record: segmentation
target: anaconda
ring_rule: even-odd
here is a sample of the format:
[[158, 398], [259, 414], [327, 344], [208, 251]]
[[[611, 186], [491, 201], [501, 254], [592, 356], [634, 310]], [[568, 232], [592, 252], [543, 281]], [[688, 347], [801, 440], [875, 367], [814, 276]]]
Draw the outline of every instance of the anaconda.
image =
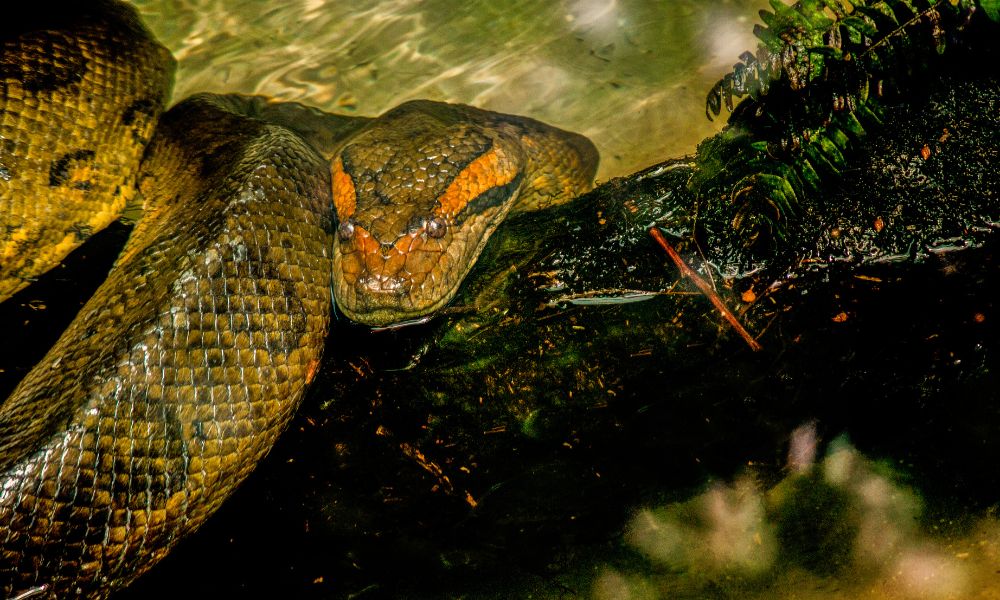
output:
[[0, 25], [0, 300], [12, 295], [141, 198], [143, 214], [110, 275], [50, 351], [0, 407], [0, 592], [7, 597], [102, 597], [134, 580], [207, 519], [268, 451], [295, 410], [318, 366], [331, 314], [332, 292], [345, 314], [376, 325], [418, 317], [445, 305], [501, 220], [508, 212], [565, 201], [589, 187], [596, 168], [597, 152], [585, 138], [528, 119], [432, 102], [411, 102], [374, 119], [346, 118], [256, 98], [204, 94], [185, 100], [160, 116], [169, 98], [174, 59], [147, 32], [132, 9], [113, 0], [33, 6], [18, 23]]

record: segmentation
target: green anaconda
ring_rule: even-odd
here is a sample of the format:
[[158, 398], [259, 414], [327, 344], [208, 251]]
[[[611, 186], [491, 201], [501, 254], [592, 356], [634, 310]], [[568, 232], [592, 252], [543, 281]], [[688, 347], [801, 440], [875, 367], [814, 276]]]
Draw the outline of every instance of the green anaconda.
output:
[[169, 98], [174, 59], [144, 29], [133, 10], [112, 0], [35, 6], [0, 32], [0, 300], [11, 296], [140, 199], [144, 212], [110, 275], [55, 345], [0, 406], [0, 597], [101, 597], [129, 583], [166, 554], [176, 542], [201, 525], [266, 454], [296, 408], [319, 363], [332, 309], [332, 294], [345, 314], [368, 324], [384, 324], [420, 317], [446, 304], [496, 226], [508, 212], [563, 202], [591, 185], [597, 153], [585, 138], [526, 119], [427, 101], [409, 102], [375, 119], [340, 117], [251, 97], [198, 95], [160, 115]]

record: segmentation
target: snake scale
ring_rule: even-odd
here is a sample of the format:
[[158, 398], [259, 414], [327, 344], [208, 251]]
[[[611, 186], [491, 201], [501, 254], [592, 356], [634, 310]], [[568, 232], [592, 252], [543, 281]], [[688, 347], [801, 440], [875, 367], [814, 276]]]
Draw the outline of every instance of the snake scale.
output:
[[0, 407], [0, 595], [9, 598], [101, 598], [133, 581], [206, 520], [264, 456], [291, 418], [320, 363], [336, 294], [342, 312], [366, 323], [381, 324], [423, 316], [447, 303], [492, 231], [508, 212], [563, 202], [591, 185], [597, 153], [585, 138], [526, 119], [428, 101], [409, 102], [377, 118], [343, 117], [254, 97], [199, 94], [162, 113], [169, 99], [174, 61], [142, 25], [133, 8], [113, 1], [32, 3], [21, 16], [0, 26], [0, 301], [11, 296], [121, 214], [126, 205], [141, 202], [143, 214], [107, 279], [61, 337]]

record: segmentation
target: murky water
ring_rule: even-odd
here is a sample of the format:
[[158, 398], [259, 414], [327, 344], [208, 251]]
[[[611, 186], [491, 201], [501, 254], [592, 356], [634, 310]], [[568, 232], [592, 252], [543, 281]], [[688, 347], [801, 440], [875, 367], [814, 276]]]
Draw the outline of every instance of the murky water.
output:
[[421, 98], [466, 103], [497, 111], [522, 114], [587, 134], [603, 154], [599, 179], [625, 175], [663, 159], [691, 152], [697, 142], [718, 129], [704, 115], [704, 99], [708, 90], [745, 49], [753, 47], [752, 25], [764, 0], [473, 0], [387, 0], [262, 2], [254, 0], [135, 0], [151, 30], [179, 59], [175, 99], [198, 91], [241, 92], [303, 102], [334, 112], [374, 116], [406, 100]]

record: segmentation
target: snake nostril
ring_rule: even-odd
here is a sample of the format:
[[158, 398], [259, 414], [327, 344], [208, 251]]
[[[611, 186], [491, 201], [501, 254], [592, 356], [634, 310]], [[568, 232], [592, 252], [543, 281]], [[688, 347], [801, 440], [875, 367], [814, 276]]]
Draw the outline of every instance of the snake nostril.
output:
[[342, 241], [348, 241], [354, 236], [355, 226], [351, 219], [346, 219], [348, 220], [341, 221], [337, 229], [339, 237]]
[[425, 226], [428, 236], [434, 238], [440, 238], [444, 236], [447, 228], [447, 222], [443, 217], [435, 216], [427, 221]]

